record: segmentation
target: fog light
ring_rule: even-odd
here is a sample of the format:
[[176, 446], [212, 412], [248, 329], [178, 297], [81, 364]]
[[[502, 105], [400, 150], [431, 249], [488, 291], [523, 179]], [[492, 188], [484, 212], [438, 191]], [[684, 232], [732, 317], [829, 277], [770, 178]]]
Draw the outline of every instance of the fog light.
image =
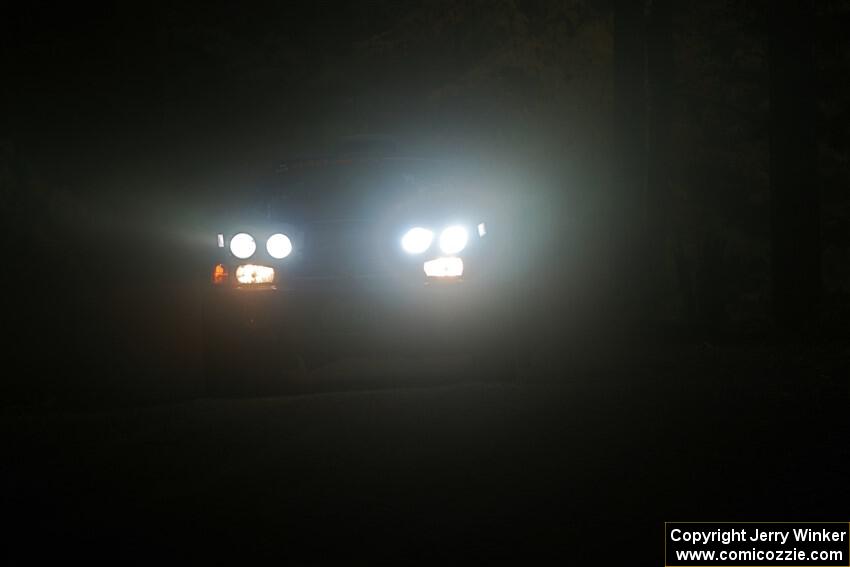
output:
[[463, 263], [461, 259], [457, 257], [441, 257], [436, 259], [428, 261], [424, 263], [424, 269], [426, 276], [431, 277], [443, 278], [448, 277], [460, 277], [463, 273]]
[[249, 264], [238, 266], [236, 270], [236, 278], [239, 284], [247, 285], [260, 284], [273, 284], [275, 271], [272, 267]]

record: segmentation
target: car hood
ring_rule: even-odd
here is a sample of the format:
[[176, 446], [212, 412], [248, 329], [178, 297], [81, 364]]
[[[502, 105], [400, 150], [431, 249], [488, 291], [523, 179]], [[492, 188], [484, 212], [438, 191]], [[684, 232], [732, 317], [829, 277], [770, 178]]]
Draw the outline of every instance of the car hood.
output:
[[360, 163], [352, 162], [295, 174], [289, 172], [281, 178], [279, 185], [271, 192], [268, 209], [270, 218], [288, 223], [307, 224], [318, 222], [351, 221], [382, 223], [391, 218], [400, 223], [440, 222], [451, 217], [478, 216], [483, 196], [479, 188], [462, 171], [439, 162], [406, 159], [392, 160], [385, 159]]

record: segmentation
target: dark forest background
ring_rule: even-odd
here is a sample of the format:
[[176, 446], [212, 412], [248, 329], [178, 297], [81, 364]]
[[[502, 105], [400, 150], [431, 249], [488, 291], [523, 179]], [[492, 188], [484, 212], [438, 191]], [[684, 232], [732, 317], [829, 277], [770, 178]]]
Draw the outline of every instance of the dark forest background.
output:
[[412, 154], [438, 154], [476, 161], [515, 193], [517, 231], [528, 242], [517, 287], [529, 295], [527, 324], [543, 357], [563, 346], [628, 333], [703, 343], [840, 343], [847, 336], [850, 299], [850, 167], [848, 163], [850, 112], [850, 2], [686, 1], [467, 1], [251, 4], [250, 8], [221, 5], [151, 7], [127, 2], [107, 9], [34, 3], [4, 18], [0, 188], [6, 360], [19, 371], [4, 381], [5, 400], [51, 400], [68, 392], [136, 389], [185, 396], [198, 386], [200, 311], [199, 293], [209, 277], [205, 254], [217, 213], [247, 198], [251, 180], [286, 156], [324, 147], [339, 135], [366, 134], [395, 135]]

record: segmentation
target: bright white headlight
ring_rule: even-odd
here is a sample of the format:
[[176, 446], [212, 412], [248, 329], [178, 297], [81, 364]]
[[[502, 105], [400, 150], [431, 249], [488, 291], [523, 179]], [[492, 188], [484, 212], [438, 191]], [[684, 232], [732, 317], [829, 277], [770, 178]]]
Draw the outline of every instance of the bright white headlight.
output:
[[462, 261], [459, 257], [441, 257], [428, 261], [424, 262], [423, 266], [425, 274], [429, 277], [442, 278], [461, 277], [465, 268]]
[[293, 249], [291, 241], [285, 234], [278, 233], [271, 236], [266, 243], [266, 247], [269, 254], [276, 259], [282, 259], [286, 257], [291, 253]]
[[419, 227], [415, 227], [406, 232], [401, 241], [402, 247], [408, 254], [419, 254], [424, 252], [430, 248], [434, 237], [433, 232], [427, 229]]
[[232, 236], [230, 243], [230, 250], [235, 257], [242, 259], [246, 259], [252, 256], [256, 250], [256, 243], [253, 237], [246, 233], [240, 233]]
[[440, 249], [447, 254], [455, 254], [463, 250], [466, 246], [468, 242], [468, 232], [463, 226], [455, 225], [449, 227], [442, 231], [439, 241]]

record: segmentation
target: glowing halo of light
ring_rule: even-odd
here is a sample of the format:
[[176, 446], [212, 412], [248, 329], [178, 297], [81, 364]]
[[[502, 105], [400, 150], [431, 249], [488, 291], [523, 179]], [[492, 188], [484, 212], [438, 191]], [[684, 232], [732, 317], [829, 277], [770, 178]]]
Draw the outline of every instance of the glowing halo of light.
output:
[[447, 254], [455, 254], [463, 250], [466, 246], [468, 242], [468, 232], [463, 226], [457, 225], [453, 225], [443, 230], [440, 235], [439, 242], [440, 249]]

